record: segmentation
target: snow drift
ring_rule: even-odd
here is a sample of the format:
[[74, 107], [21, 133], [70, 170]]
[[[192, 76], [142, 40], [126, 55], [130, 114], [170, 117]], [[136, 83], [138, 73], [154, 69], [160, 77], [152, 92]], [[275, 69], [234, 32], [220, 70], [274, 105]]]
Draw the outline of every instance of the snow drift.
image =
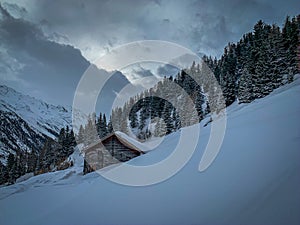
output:
[[[300, 107], [299, 103], [300, 85], [300, 80], [298, 75], [296, 81], [278, 89], [265, 98], [257, 100], [250, 104], [234, 104], [228, 108], [227, 129], [221, 151], [211, 166], [203, 172], [198, 172], [198, 165], [209, 137], [210, 125], [203, 127], [204, 121], [201, 125], [201, 131], [197, 148], [192, 158], [182, 170], [168, 180], [154, 185], [142, 187], [130, 187], [113, 183], [94, 173], [82, 176], [82, 159], [78, 150], [72, 155], [75, 162], [75, 166], [64, 171], [59, 171], [34, 177], [20, 183], [0, 189], [0, 224], [46, 224], [187, 224], [260, 224], [300, 224], [300, 218], [300, 152], [300, 134], [299, 123]], [[157, 149], [130, 161], [133, 165], [146, 165], [160, 161], [172, 152], [181, 133], [177, 132], [167, 136]]]

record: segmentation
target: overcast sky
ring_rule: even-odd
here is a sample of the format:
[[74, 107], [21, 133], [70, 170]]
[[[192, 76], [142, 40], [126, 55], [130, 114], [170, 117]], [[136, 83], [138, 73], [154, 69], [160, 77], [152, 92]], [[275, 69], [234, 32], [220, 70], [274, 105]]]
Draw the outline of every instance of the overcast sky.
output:
[[121, 0], [117, 1], [99, 0], [61, 0], [57, 1], [43, 0], [0, 0], [0, 74], [1, 82], [17, 89], [45, 99], [53, 103], [71, 105], [72, 93], [82, 74], [89, 64], [112, 48], [132, 41], [152, 39], [175, 42], [196, 52], [220, 57], [227, 42], [237, 42], [243, 34], [252, 30], [254, 24], [260, 19], [268, 23], [275, 23], [282, 25], [287, 15], [296, 16], [300, 11], [300, 5], [298, 0], [279, 1], [269, 0], [230, 0], [226, 1], [218, 0], [195, 0], [185, 1], [141, 0], [137, 1]]

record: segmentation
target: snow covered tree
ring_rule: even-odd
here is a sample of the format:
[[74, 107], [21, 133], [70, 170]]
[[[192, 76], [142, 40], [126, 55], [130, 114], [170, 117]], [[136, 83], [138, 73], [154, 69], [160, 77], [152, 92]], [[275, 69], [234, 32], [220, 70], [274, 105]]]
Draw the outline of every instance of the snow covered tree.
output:
[[165, 104], [165, 106], [163, 112], [163, 118], [165, 123], [166, 129], [166, 134], [169, 134], [173, 132], [174, 128], [174, 126], [172, 118], [172, 106], [169, 102], [169, 104]]
[[[230, 105], [237, 99], [241, 102], [249, 102], [267, 95], [276, 88], [285, 83], [292, 81], [294, 74], [298, 71], [299, 53], [297, 49], [299, 45], [299, 20], [300, 16], [290, 19], [288, 16], [282, 30], [276, 25], [270, 25], [266, 24], [261, 20], [256, 23], [252, 32], [245, 34], [237, 44], [230, 43], [225, 47], [224, 52], [220, 59], [204, 56], [201, 64], [194, 62], [186, 69], [182, 69], [174, 78], [166, 76], [152, 88], [141, 93], [133, 97], [122, 107], [117, 108], [112, 111], [115, 130], [126, 130], [129, 122], [131, 127], [136, 129], [144, 135], [149, 126], [152, 119], [158, 117], [163, 118], [168, 133], [172, 132], [178, 129], [178, 122], [176, 126], [176, 115], [164, 100], [165, 99], [169, 100], [179, 106], [177, 110], [183, 114], [180, 122], [182, 127], [191, 125], [202, 120], [203, 116], [210, 112], [218, 114], [225, 107], [222, 101], [224, 96], [226, 106]], [[154, 136], [158, 134], [160, 129], [160, 123], [157, 121], [154, 132]], [[173, 82], [182, 88], [181, 93], [173, 89], [172, 82]], [[163, 96], [164, 99], [155, 98], [154, 96]], [[206, 101], [206, 106], [204, 111], [202, 107]], [[124, 116], [129, 114], [129, 121]], [[196, 83], [193, 78], [199, 78]], [[215, 76], [216, 80], [212, 79], [211, 76]], [[127, 112], [130, 108], [132, 112]], [[200, 81], [200, 85], [196, 84]]]
[[248, 103], [252, 101], [253, 100], [252, 91], [252, 77], [247, 68], [244, 68], [241, 76], [239, 81], [238, 96], [239, 103]]
[[112, 121], [111, 117], [110, 117], [107, 127], [108, 134], [114, 133], [113, 132], [113, 127], [112, 123], [111, 119]]
[[175, 107], [172, 112], [172, 120], [174, 124], [173, 127], [174, 127], [174, 131], [176, 131], [180, 129], [181, 127], [181, 121], [176, 109]]
[[84, 132], [85, 132], [83, 127], [84, 126], [80, 125], [79, 131], [76, 139], [79, 144], [84, 142]]
[[268, 54], [269, 54], [270, 60], [268, 63], [269, 65], [269, 73], [271, 77], [272, 85], [272, 89], [278, 88], [282, 84], [283, 80], [283, 76], [287, 73], [287, 65], [284, 59], [285, 57], [284, 40], [280, 31], [280, 29], [277, 25], [273, 25], [270, 33], [269, 40], [270, 42]]
[[154, 131], [154, 136], [159, 137], [164, 136], [166, 133], [165, 124], [163, 119], [161, 118], [157, 118], [156, 121], [156, 123]]
[[[297, 21], [297, 17], [292, 18], [292, 21], [289, 16], [288, 18], [287, 16], [282, 32], [283, 38], [285, 41], [284, 47], [285, 46], [286, 55], [285, 59], [288, 65], [287, 72], [291, 75], [295, 74], [300, 71], [298, 65], [299, 61], [298, 49], [299, 43], [299, 21]], [[289, 79], [292, 80], [292, 78]], [[299, 20], [299, 15], [298, 18]]]
[[102, 138], [106, 136], [108, 134], [107, 125], [106, 115], [101, 113], [100, 114], [97, 120], [96, 126], [97, 132], [99, 137]]
[[95, 117], [91, 116], [89, 116], [88, 121], [85, 127], [84, 131], [84, 143], [86, 146], [91, 144], [98, 140], [99, 140], [98, 134], [97, 133], [95, 121]]
[[130, 124], [131, 128], [134, 128], [138, 127], [139, 123], [138, 125], [138, 120], [137, 113], [133, 111], [131, 111], [129, 115]]
[[231, 104], [235, 101], [235, 95], [236, 97], [235, 88], [236, 78], [235, 74], [236, 68], [235, 45], [234, 44], [230, 44], [225, 48], [224, 53], [224, 54], [221, 59], [221, 65], [220, 80], [220, 84], [222, 88], [224, 99], [225, 97], [226, 104], [227, 106]]

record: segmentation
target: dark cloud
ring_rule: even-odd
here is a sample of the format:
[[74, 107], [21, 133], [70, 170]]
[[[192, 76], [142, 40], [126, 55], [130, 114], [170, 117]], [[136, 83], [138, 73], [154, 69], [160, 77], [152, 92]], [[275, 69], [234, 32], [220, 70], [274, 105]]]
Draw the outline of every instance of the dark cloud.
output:
[[9, 11], [12, 16], [16, 18], [20, 18], [24, 17], [27, 13], [27, 10], [23, 7], [21, 7], [16, 4], [12, 4], [7, 2], [4, 2], [2, 6], [5, 10]]
[[68, 38], [59, 41], [69, 43], [81, 49], [83, 53], [88, 59], [93, 60], [114, 46], [142, 39], [158, 39], [175, 42], [196, 51], [219, 56], [222, 52], [225, 45], [229, 42], [237, 41], [244, 33], [250, 31], [255, 23], [261, 18], [269, 23], [276, 23], [280, 25], [286, 15], [296, 15], [300, 10], [300, 5], [297, 0], [282, 1], [264, 0], [229, 0], [225, 1], [213, 0], [191, 0], [187, 1], [177, 0], [172, 1], [162, 0], [147, 1], [123, 0], [107, 1], [91, 0], [87, 1], [73, 0], [71, 4], [69, 0], [52, 1], [44, 0], [10, 0], [26, 8], [28, 12], [24, 17], [36, 23], [46, 20], [47, 24], [42, 26], [45, 32], [49, 35], [55, 32]]
[[58, 102], [71, 105], [74, 92], [78, 81], [89, 64], [87, 60], [83, 58], [79, 50], [71, 46], [59, 44], [48, 40], [40, 29], [35, 25], [22, 19], [17, 19], [13, 17], [0, 5], [0, 12], [1, 16], [0, 25], [0, 50], [1, 62], [0, 60], [1, 81], [22, 91], [48, 100], [52, 102]]
[[150, 77], [155, 75], [151, 72], [151, 71], [150, 69], [146, 69], [140, 66], [138, 69], [134, 69], [133, 72], [135, 74], [139, 76], [137, 77]]
[[180, 69], [168, 64], [161, 66], [157, 68], [157, 74], [159, 74], [161, 76], [174, 76], [178, 73]]

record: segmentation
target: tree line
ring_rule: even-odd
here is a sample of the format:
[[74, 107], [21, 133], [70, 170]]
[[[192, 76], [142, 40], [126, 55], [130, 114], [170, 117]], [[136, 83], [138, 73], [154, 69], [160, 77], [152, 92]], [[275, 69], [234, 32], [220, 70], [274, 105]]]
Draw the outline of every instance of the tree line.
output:
[[[190, 68], [183, 69], [174, 76], [165, 77], [152, 88], [132, 97], [121, 107], [114, 108], [109, 119], [101, 112], [97, 117], [95, 113], [89, 116], [87, 124], [80, 127], [76, 142], [88, 145], [108, 135], [114, 131], [121, 131], [130, 135], [134, 135], [139, 139], [144, 140], [152, 136], [162, 136], [199, 122], [212, 111], [219, 112], [221, 108], [231, 105], [233, 102], [248, 103], [256, 99], [264, 97], [280, 86], [293, 81], [293, 75], [299, 72], [299, 28], [300, 20], [299, 16], [291, 18], [287, 17], [282, 29], [275, 24], [269, 25], [260, 20], [255, 25], [252, 32], [247, 33], [236, 43], [230, 43], [224, 48], [224, 52], [220, 59], [204, 56], [199, 63], [194, 62]], [[218, 93], [222, 93], [225, 105], [221, 107], [221, 99]], [[212, 73], [217, 83], [210, 79], [207, 73]], [[174, 83], [181, 88], [180, 92], [174, 88]], [[198, 77], [197, 83], [192, 77]]]
[[38, 152], [33, 151], [29, 152], [19, 152], [16, 154], [10, 153], [7, 158], [6, 165], [3, 165], [0, 161], [0, 184], [5, 184], [3, 183], [11, 184], [15, 183], [16, 179], [27, 173], [34, 173], [34, 175], [56, 170], [65, 169], [73, 164], [64, 161], [74, 152], [74, 148], [76, 145], [75, 136], [73, 130], [67, 126], [61, 129], [56, 141], [50, 137], [46, 138], [43, 148]]
[[99, 116], [96, 116], [96, 113], [94, 113], [90, 115], [89, 114], [86, 125], [80, 125], [80, 127], [78, 133], [76, 137], [76, 140], [78, 144], [82, 143], [86, 146], [91, 144], [100, 139], [105, 137], [113, 132], [112, 119], [107, 120], [106, 114], [104, 113], [100, 113]]
[[299, 33], [300, 15], [292, 18], [287, 17], [282, 30], [276, 24], [268, 25], [261, 20], [256, 23], [252, 32], [245, 34], [238, 43], [229, 43], [225, 50], [220, 60], [210, 58], [204, 55], [203, 59], [214, 73], [221, 87], [226, 100], [226, 105], [231, 105], [236, 99], [241, 103], [248, 103], [256, 99], [261, 98], [267, 95], [275, 89], [282, 85], [293, 81], [293, 75], [299, 72]]
[[[197, 123], [210, 113], [212, 108], [216, 109], [219, 101], [218, 92], [213, 90], [216, 87], [205, 73], [212, 72], [216, 79], [222, 92], [225, 103], [225, 107], [230, 105], [237, 100], [240, 103], [249, 103], [256, 99], [264, 97], [280, 86], [293, 81], [293, 76], [299, 72], [299, 45], [300, 15], [292, 18], [287, 17], [282, 29], [276, 24], [268, 25], [261, 20], [256, 23], [252, 32], [247, 33], [236, 43], [230, 43], [224, 48], [224, 52], [220, 59], [204, 56], [201, 63], [193, 63], [190, 68], [182, 70], [174, 77], [165, 77], [152, 88], [129, 99], [124, 106], [113, 109], [112, 114], [112, 123], [114, 130], [119, 130], [127, 134], [132, 133], [139, 139], [147, 139], [152, 135], [157, 136], [161, 136], [175, 131], [182, 127], [188, 126]], [[172, 81], [182, 88], [183, 92], [173, 91]], [[176, 107], [163, 98], [155, 97], [163, 95], [174, 102]], [[192, 98], [192, 105], [188, 104], [187, 97], [184, 97], [183, 91], [188, 94], [188, 98]], [[199, 77], [200, 83], [194, 81], [191, 75]], [[178, 110], [182, 113], [180, 120]], [[196, 110], [196, 114], [191, 112]]]

